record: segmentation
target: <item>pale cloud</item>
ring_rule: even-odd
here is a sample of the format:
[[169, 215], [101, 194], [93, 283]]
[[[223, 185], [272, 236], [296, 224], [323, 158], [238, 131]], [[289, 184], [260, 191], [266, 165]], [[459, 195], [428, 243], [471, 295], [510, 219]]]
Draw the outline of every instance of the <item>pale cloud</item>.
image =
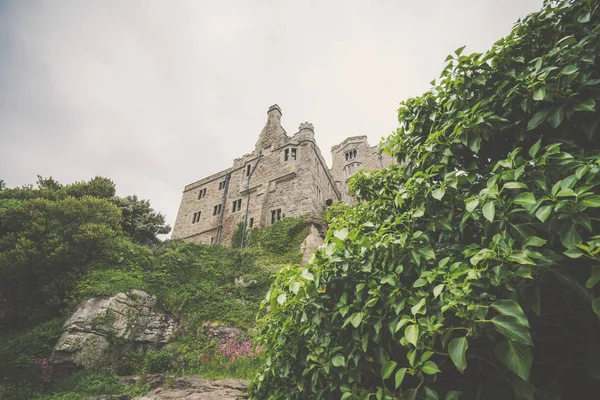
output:
[[101, 175], [115, 180], [120, 194], [135, 193], [147, 199], [173, 223], [183, 185], [230, 166], [232, 159], [251, 150], [265, 122], [267, 107], [276, 102], [283, 108], [283, 125], [292, 134], [302, 121], [313, 122], [322, 152], [329, 159], [329, 148], [350, 135], [367, 134], [373, 144], [397, 128], [396, 111], [401, 100], [424, 92], [442, 68], [445, 56], [464, 44], [469, 52], [483, 51], [500, 37], [508, 34], [514, 21], [541, 7], [542, 0], [372, 1], [149, 1], [17, 0], [0, 2], [0, 177], [12, 186], [34, 182], [36, 174], [50, 175], [65, 183]]

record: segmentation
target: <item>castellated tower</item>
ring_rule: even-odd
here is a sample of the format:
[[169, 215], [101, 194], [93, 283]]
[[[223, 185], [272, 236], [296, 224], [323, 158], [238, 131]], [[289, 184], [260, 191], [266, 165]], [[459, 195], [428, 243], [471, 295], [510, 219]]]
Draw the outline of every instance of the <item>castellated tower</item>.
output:
[[[299, 216], [319, 213], [334, 201], [352, 202], [347, 189], [347, 179], [358, 169], [378, 169], [388, 165], [392, 160], [379, 158], [363, 136], [351, 137], [332, 148], [333, 168], [329, 169], [316, 142], [313, 124], [307, 122], [301, 123], [297, 133], [289, 137], [281, 124], [282, 111], [278, 105], [272, 105], [267, 112], [267, 121], [257, 140], [254, 151], [234, 160], [232, 167], [187, 185], [184, 189], [179, 211], [174, 225], [172, 237], [199, 243], [230, 245], [235, 229], [240, 222], [245, 222], [247, 227], [265, 227], [286, 216]], [[348, 153], [353, 157], [348, 159]]]

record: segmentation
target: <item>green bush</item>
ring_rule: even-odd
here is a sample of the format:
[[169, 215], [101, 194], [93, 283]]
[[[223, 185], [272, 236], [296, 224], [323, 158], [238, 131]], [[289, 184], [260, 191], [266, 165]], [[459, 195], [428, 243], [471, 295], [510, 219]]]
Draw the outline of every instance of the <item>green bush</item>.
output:
[[381, 147], [399, 162], [384, 171], [360, 173], [351, 180], [351, 189], [359, 202], [355, 207], [339, 205], [331, 215], [325, 246], [307, 269], [284, 269], [278, 274], [263, 308], [270, 307], [260, 324], [266, 361], [252, 384], [252, 397], [258, 399], [459, 399], [560, 399], [589, 398], [599, 391], [600, 313], [600, 116], [595, 106], [600, 97], [600, 10], [597, 1], [546, 2], [542, 10], [517, 23], [509, 36], [500, 40], [485, 54], [463, 55], [464, 47], [456, 51], [430, 92], [404, 102], [399, 111], [400, 128]]

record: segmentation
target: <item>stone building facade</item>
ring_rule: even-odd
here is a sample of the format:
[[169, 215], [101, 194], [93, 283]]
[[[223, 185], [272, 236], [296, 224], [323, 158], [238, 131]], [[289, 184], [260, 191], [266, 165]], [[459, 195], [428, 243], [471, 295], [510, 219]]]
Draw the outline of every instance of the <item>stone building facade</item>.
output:
[[267, 122], [259, 136], [254, 151], [234, 160], [232, 167], [187, 185], [184, 189], [182, 199], [171, 237], [199, 243], [230, 245], [236, 228], [241, 221], [248, 227], [265, 227], [286, 216], [318, 214], [335, 201], [352, 202], [347, 183], [350, 176], [360, 169], [380, 169], [389, 165], [392, 159], [378, 155], [376, 150], [368, 144], [366, 136], [350, 137], [332, 148], [332, 169], [328, 167], [315, 140], [313, 125], [307, 122], [301, 124], [297, 133], [289, 137], [281, 124], [282, 110], [275, 104], [268, 109]]

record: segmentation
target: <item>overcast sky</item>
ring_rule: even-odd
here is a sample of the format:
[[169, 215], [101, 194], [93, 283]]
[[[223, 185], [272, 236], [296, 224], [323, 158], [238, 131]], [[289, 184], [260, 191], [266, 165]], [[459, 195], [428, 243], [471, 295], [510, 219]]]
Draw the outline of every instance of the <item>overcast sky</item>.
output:
[[283, 110], [282, 124], [289, 134], [295, 133], [301, 121], [313, 122], [317, 141], [328, 162], [330, 148], [348, 136], [367, 134], [372, 146], [397, 128], [396, 110], [402, 100], [429, 90], [429, 82], [440, 74], [445, 56], [464, 44], [467, 52], [482, 52], [507, 33], [518, 19], [541, 8], [542, 0], [412, 0], [218, 1], [48, 0], [44, 1], [0, 0], [0, 177], [11, 187], [34, 183], [37, 175], [50, 176], [65, 184], [102, 175], [115, 181], [119, 195], [135, 194], [150, 201], [173, 224], [184, 185], [231, 166], [233, 159], [253, 150], [270, 105], [277, 103]]

